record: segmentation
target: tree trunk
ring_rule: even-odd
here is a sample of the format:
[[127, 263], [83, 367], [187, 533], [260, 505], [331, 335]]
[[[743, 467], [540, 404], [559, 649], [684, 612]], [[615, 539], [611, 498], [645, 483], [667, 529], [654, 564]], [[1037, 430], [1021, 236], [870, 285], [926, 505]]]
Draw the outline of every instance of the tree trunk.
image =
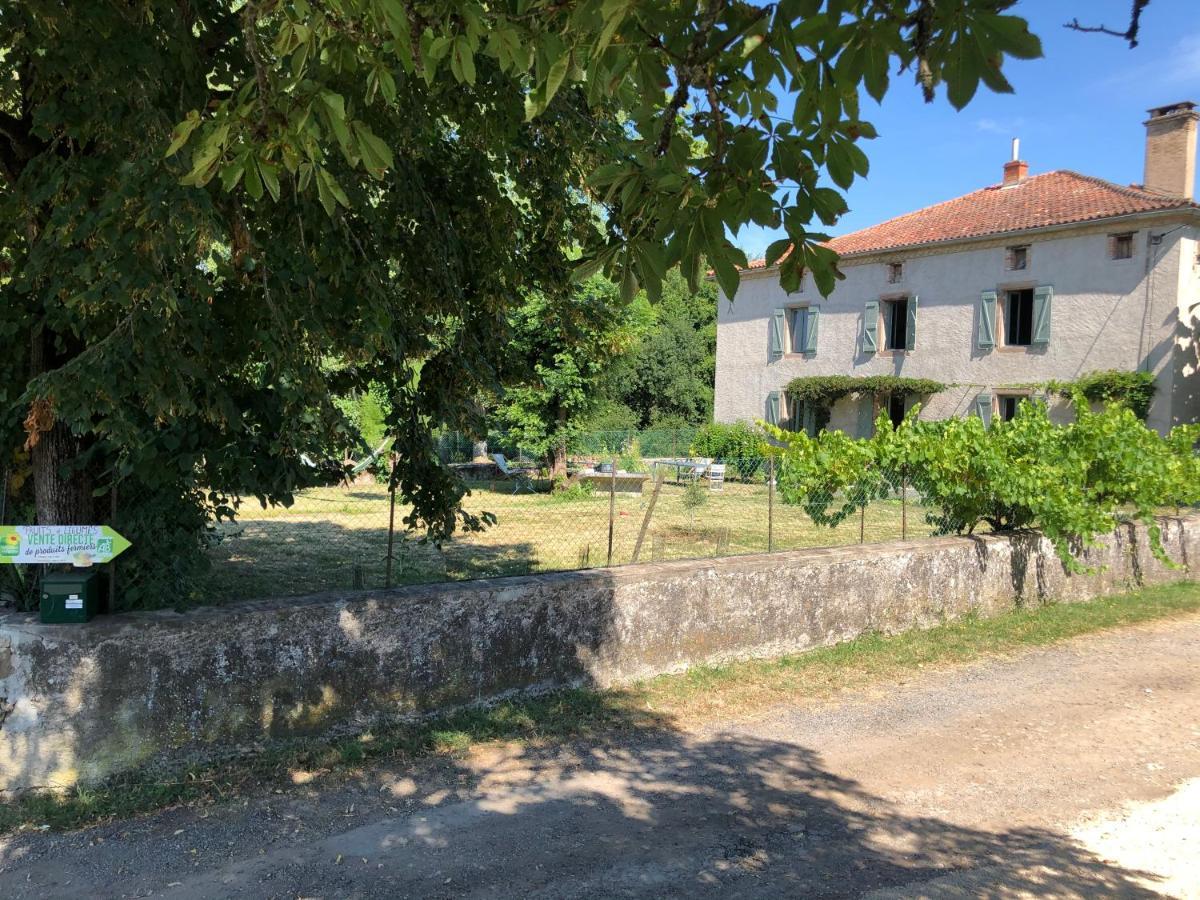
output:
[[[96, 524], [92, 473], [86, 468], [68, 465], [77, 461], [83, 449], [81, 441], [66, 424], [55, 419], [52, 405], [47, 403], [40, 415], [31, 414], [28, 426], [33, 472], [36, 516], [38, 525], [75, 525]], [[40, 330], [35, 331], [31, 345], [31, 374], [35, 377], [62, 363], [62, 359], [55, 358], [53, 338]]]
[[552, 481], [566, 478], [567, 474], [567, 456], [565, 443], [560, 442], [553, 445], [547, 452], [547, 462], [549, 470], [549, 474]]
[[75, 525], [96, 524], [91, 474], [84, 470], [74, 470], [64, 477], [62, 470], [65, 464], [73, 462], [81, 451], [80, 442], [63, 423], [57, 422], [47, 431], [41, 433], [32, 453], [36, 514], [39, 525]]

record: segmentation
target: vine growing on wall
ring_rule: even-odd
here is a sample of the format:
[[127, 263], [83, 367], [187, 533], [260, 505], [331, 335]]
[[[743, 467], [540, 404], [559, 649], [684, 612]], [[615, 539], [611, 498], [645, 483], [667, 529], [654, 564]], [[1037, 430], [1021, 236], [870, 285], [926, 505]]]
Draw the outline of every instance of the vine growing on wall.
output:
[[785, 391], [791, 403], [811, 404], [815, 410], [817, 431], [822, 430], [829, 421], [830, 410], [837, 401], [846, 397], [874, 397], [882, 399], [893, 397], [915, 396], [924, 397], [946, 390], [947, 385], [930, 379], [914, 378], [890, 375], [855, 376], [839, 375], [796, 377], [786, 386]]
[[1140, 371], [1104, 370], [1089, 373], [1073, 381], [1051, 381], [1046, 386], [1047, 390], [1068, 398], [1074, 397], [1076, 393], [1082, 395], [1088, 402], [1122, 406], [1130, 410], [1143, 421], [1147, 418], [1156, 388], [1153, 373]]

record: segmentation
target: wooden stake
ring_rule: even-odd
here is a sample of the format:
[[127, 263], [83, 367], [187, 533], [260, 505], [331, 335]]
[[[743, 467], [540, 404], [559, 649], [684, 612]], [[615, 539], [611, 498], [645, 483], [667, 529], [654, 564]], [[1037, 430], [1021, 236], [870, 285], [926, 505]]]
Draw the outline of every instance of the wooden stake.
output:
[[640, 552], [659, 494], [663, 480], [663, 470], [655, 466], [655, 479], [652, 493], [634, 548], [631, 562], [638, 562]]
[[768, 552], [773, 552], [773, 513], [775, 482], [775, 474], [774, 457], [769, 457], [768, 463]]

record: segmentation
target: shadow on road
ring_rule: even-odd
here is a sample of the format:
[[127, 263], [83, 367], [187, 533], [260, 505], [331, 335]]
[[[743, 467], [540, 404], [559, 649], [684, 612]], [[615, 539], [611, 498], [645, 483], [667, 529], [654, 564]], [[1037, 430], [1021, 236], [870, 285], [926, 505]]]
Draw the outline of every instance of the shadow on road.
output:
[[[470, 794], [413, 817], [370, 825], [331, 838], [326, 856], [341, 854], [383, 863], [376, 886], [423, 896], [507, 896], [516, 897], [655, 896], [718, 893], [724, 896], [854, 896], [912, 885], [903, 895], [932, 893], [916, 884], [950, 876], [970, 883], [932, 894], [952, 896], [1156, 897], [1138, 879], [1151, 877], [1110, 867], [1068, 837], [1045, 830], [1020, 828], [996, 832], [972, 829], [932, 815], [913, 815], [825, 768], [818, 754], [789, 742], [726, 734], [699, 741], [665, 729], [619, 745], [577, 745], [567, 750], [515, 750], [493, 753], [463, 764]], [[368, 883], [353, 877], [335, 886], [362, 890]], [[296, 881], [297, 890], [329, 886], [323, 877], [314, 884]]]

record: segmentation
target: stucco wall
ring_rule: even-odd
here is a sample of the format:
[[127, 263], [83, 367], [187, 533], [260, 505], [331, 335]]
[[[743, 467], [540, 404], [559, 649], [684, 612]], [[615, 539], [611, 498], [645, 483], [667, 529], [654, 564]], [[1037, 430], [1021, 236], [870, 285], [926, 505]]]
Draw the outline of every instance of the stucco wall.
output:
[[[928, 250], [843, 260], [844, 278], [828, 298], [821, 298], [807, 277], [800, 292], [789, 296], [780, 288], [774, 270], [746, 273], [734, 302], [719, 298], [715, 408], [718, 422], [763, 418], [767, 396], [798, 376], [841, 374], [860, 375], [889, 374], [933, 379], [955, 387], [928, 400], [922, 415], [935, 418], [969, 413], [979, 392], [1052, 380], [1069, 380], [1091, 371], [1114, 368], [1132, 370], [1144, 365], [1156, 373], [1160, 385], [1150, 419], [1152, 427], [1167, 428], [1192, 412], [1178, 403], [1177, 364], [1172, 357], [1186, 268], [1192, 276], [1195, 228], [1164, 219], [1151, 224], [1130, 222]], [[1047, 347], [978, 349], [975, 340], [980, 292], [1035, 285], [1053, 285], [1051, 339]], [[919, 296], [916, 345], [912, 352], [865, 354], [861, 349], [865, 302], [898, 293]], [[769, 322], [774, 309], [807, 303], [821, 308], [817, 353], [787, 355], [771, 360]], [[1134, 257], [1127, 260], [1110, 260], [1107, 243], [1109, 232], [1136, 230]], [[1005, 269], [1006, 245], [1029, 243], [1029, 268], [1016, 272]], [[903, 261], [903, 279], [897, 284], [887, 282], [887, 262]], [[859, 416], [836, 411], [830, 423], [836, 428]], [[1149, 235], [1168, 232], [1159, 246], [1150, 246]], [[1056, 411], [1065, 418], [1065, 405]]]
[[[893, 632], [976, 611], [988, 615], [1045, 598], [1080, 600], [1140, 582], [1162, 582], [1186, 577], [1186, 570], [1166, 567], [1151, 557], [1143, 530], [1123, 529], [1088, 554], [1096, 573], [1068, 576], [1047, 543], [1037, 535], [938, 539], [658, 564], [247, 604], [235, 607], [103, 617], [85, 626], [42, 626], [31, 615], [0, 614], [0, 791], [93, 782], [134, 767], [152, 770], [244, 751], [267, 742], [314, 733], [359, 732], [380, 721], [522, 692], [575, 684], [609, 686], [709, 662], [793, 652], [848, 639], [869, 630]], [[1200, 517], [1166, 521], [1163, 534], [1171, 558], [1185, 563], [1200, 554]]]

